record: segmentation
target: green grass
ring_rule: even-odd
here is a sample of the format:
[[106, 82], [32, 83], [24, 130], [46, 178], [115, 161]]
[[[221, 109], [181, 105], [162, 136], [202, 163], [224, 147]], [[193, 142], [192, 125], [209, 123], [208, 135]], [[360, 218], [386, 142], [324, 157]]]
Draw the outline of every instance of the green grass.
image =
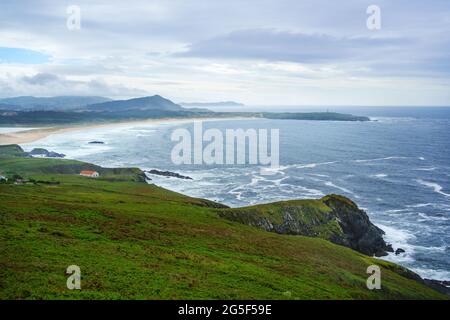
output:
[[[220, 218], [219, 213], [226, 209], [211, 208], [211, 202], [191, 198], [151, 185], [130, 181], [112, 181], [86, 178], [69, 174], [40, 173], [49, 171], [43, 163], [35, 161], [44, 159], [16, 159], [0, 159], [0, 171], [16, 171], [40, 179], [59, 181], [60, 185], [0, 185], [0, 299], [444, 299], [445, 297], [417, 281], [404, 276], [405, 270], [397, 265], [365, 256], [350, 249], [316, 238], [281, 235], [264, 231]], [[366, 287], [366, 268], [374, 263], [382, 268], [382, 289], [370, 291]], [[82, 275], [81, 290], [67, 290], [65, 269], [72, 264], [80, 266]], [[45, 161], [49, 166], [60, 165], [64, 160]]]

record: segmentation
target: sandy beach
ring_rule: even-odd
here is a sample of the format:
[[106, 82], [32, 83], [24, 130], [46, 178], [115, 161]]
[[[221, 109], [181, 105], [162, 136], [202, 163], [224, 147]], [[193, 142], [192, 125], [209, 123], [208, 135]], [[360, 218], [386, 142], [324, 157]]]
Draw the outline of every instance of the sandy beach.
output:
[[170, 123], [187, 123], [195, 121], [210, 121], [233, 120], [251, 120], [256, 118], [229, 117], [231, 118], [182, 118], [184, 119], [177, 118], [153, 119], [130, 121], [105, 123], [85, 124], [66, 126], [60, 126], [37, 128], [21, 128], [24, 130], [2, 133], [0, 133], [0, 145], [30, 143], [47, 137], [53, 134], [65, 133], [65, 132], [85, 130], [108, 127], [135, 125], [163, 124]]

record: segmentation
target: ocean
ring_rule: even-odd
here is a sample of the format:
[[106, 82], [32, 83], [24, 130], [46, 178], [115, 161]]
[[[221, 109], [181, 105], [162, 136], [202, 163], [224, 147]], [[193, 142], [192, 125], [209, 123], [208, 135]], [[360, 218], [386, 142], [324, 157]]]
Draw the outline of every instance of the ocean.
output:
[[[36, 146], [65, 154], [70, 158], [91, 162], [103, 166], [135, 166], [145, 169], [157, 169], [174, 171], [194, 178], [190, 180], [152, 176], [153, 182], [163, 187], [191, 196], [210, 199], [235, 207], [291, 199], [318, 198], [330, 193], [342, 194], [352, 199], [367, 212], [373, 222], [386, 232], [386, 241], [393, 244], [393, 248], [402, 248], [407, 252], [399, 255], [391, 254], [384, 258], [409, 268], [426, 278], [450, 280], [450, 108], [334, 108], [330, 111], [345, 112], [368, 116], [375, 121], [365, 122], [301, 121], [289, 120], [228, 120], [208, 121], [203, 123], [204, 129], [215, 128], [223, 132], [227, 129], [280, 129], [280, 167], [271, 175], [262, 175], [259, 165], [174, 165], [171, 160], [171, 151], [175, 144], [170, 138], [173, 131], [178, 128], [185, 128], [192, 131], [192, 122], [140, 125], [122, 125], [55, 134], [39, 141], [22, 145], [28, 151]], [[307, 111], [290, 107], [276, 109], [280, 111]], [[105, 141], [103, 145], [87, 143], [94, 140]], [[252, 112], [261, 108], [249, 108]]]

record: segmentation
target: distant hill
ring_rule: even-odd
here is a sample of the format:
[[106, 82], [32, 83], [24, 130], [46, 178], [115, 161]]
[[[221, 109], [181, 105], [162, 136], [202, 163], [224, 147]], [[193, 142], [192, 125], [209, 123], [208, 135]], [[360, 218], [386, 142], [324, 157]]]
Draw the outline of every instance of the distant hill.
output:
[[151, 110], [168, 111], [184, 111], [185, 109], [169, 100], [164, 98], [159, 95], [130, 99], [126, 100], [118, 100], [101, 103], [92, 104], [87, 106], [86, 109], [90, 111], [102, 111], [117, 112], [134, 110], [147, 111]]
[[[369, 118], [347, 114], [324, 112], [303, 113], [237, 112], [218, 112], [199, 107], [185, 108], [169, 100], [158, 95], [124, 100], [116, 100], [75, 107], [75, 100], [79, 103], [85, 102], [91, 99], [107, 99], [100, 97], [61, 97], [47, 98], [21, 97], [6, 99], [6, 103], [0, 101], [0, 125], [58, 125], [74, 123], [101, 122], [119, 121], [145, 119], [176, 118], [193, 118], [197, 117], [208, 118], [218, 118], [241, 117], [274, 119], [338, 121], [369, 121]], [[11, 104], [11, 102], [32, 105], [31, 101], [36, 101], [60, 101], [60, 104], [48, 104], [44, 107], [28, 108]]]
[[267, 119], [290, 120], [307, 120], [330, 121], [370, 121], [370, 118], [363, 116], [357, 116], [349, 114], [336, 113], [332, 112], [321, 112], [299, 113], [274, 113], [266, 112], [262, 113], [262, 117]]
[[15, 97], [0, 99], [0, 105], [2, 109], [15, 110], [58, 110], [56, 111], [76, 109], [87, 105], [106, 102], [112, 100], [107, 98], [98, 96], [65, 96], [45, 97], [23, 96]]
[[179, 104], [186, 107], [230, 107], [245, 106], [244, 104], [232, 101], [224, 101], [222, 102], [205, 102], [201, 103], [201, 102], [185, 103], [183, 102]]

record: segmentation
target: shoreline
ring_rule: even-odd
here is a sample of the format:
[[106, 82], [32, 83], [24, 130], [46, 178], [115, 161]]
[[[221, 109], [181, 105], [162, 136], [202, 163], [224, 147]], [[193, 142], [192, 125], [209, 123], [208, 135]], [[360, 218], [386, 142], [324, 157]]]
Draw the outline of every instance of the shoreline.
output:
[[[94, 123], [89, 123], [67, 126], [60, 126], [37, 128], [29, 128], [21, 127], [19, 131], [14, 132], [0, 133], [0, 145], [7, 144], [21, 144], [33, 142], [43, 139], [51, 135], [83, 130], [90, 130], [100, 128], [119, 128], [123, 126], [144, 125], [176, 124], [189, 123], [196, 121], [202, 121], [209, 122], [213, 121], [248, 120], [259, 120], [262, 118], [240, 117], [214, 118], [203, 118], [172, 118], [152, 119], [116, 122]], [[402, 265], [418, 274], [424, 279], [439, 280], [437, 281], [447, 280], [447, 278], [438, 277], [415, 270], [411, 267], [407, 267], [393, 255], [389, 257], [382, 257], [381, 260], [390, 261]], [[3, 137], [6, 136], [11, 137], [16, 142], [3, 143]], [[163, 188], [177, 192], [179, 191], [160, 185]], [[403, 243], [399, 246], [405, 247], [405, 243]], [[385, 228], [381, 227], [385, 232], [387, 232]], [[407, 253], [412, 253], [409, 249]]]
[[197, 121], [204, 121], [249, 120], [261, 119], [259, 118], [234, 117], [220, 118], [211, 118], [207, 117], [205, 118], [199, 117], [197, 118], [167, 118], [157, 119], [135, 120], [119, 122], [89, 123], [74, 125], [56, 126], [26, 129], [25, 127], [21, 127], [23, 130], [4, 133], [0, 133], [0, 145], [31, 143], [45, 138], [51, 135], [75, 131], [86, 130], [119, 126], [138, 125], [146, 125], [153, 124], [155, 125], [173, 123], [187, 123]]

